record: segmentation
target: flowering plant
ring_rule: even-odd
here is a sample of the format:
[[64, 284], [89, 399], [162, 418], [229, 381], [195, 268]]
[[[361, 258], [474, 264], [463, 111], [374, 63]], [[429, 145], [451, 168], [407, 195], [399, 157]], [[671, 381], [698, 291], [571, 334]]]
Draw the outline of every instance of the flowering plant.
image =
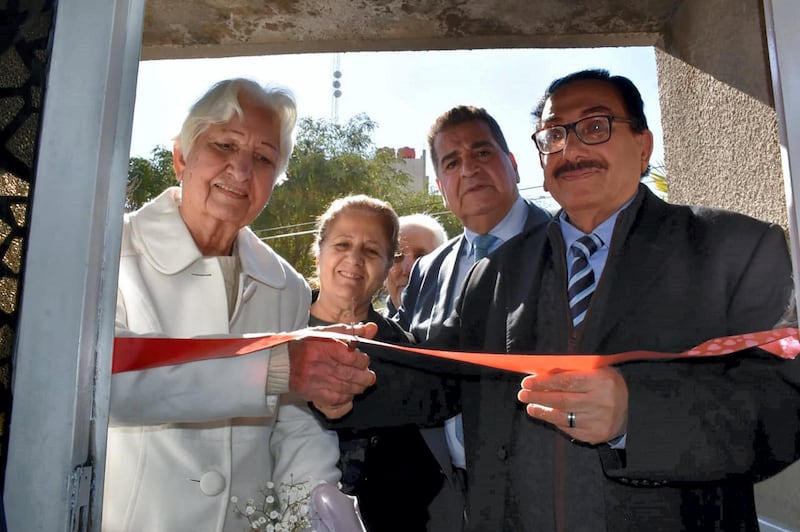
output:
[[311, 482], [307, 481], [296, 483], [281, 483], [277, 488], [273, 482], [268, 482], [260, 492], [263, 497], [263, 503], [257, 504], [255, 499], [247, 499], [244, 508], [238, 507], [238, 498], [234, 496], [230, 499], [234, 507], [234, 512], [248, 520], [249, 525], [246, 530], [251, 530], [261, 532], [305, 532], [311, 530], [313, 517], [310, 502]]

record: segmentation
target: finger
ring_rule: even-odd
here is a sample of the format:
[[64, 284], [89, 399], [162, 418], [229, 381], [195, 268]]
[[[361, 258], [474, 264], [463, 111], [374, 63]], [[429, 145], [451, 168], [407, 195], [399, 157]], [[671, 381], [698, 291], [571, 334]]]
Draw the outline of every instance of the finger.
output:
[[[569, 412], [544, 406], [539, 404], [531, 403], [526, 406], [526, 413], [533, 418], [541, 420], [555, 426], [565, 432], [571, 433], [579, 429], [578, 424], [579, 417], [581, 417], [579, 412]], [[585, 421], [582, 417], [582, 421]]]
[[361, 393], [376, 382], [376, 375], [372, 370], [366, 369], [359, 369], [348, 366], [340, 365], [334, 369], [334, 377], [340, 386], [339, 390], [343, 393]]
[[370, 339], [374, 338], [378, 331], [378, 327], [376, 323], [372, 322], [365, 322], [367, 323], [357, 325], [355, 329], [356, 335], [361, 337]]
[[565, 371], [561, 372], [541, 375], [531, 375], [524, 378], [521, 383], [521, 387], [525, 389], [543, 391], [548, 390], [556, 390], [574, 392], [585, 392], [590, 390], [593, 385], [592, 373], [573, 371]]
[[337, 349], [331, 353], [332, 362], [338, 367], [351, 368], [357, 370], [365, 370], [369, 367], [370, 359], [366, 353], [356, 349], [344, 349], [346, 350]]
[[[327, 383], [319, 387], [314, 396], [321, 398], [321, 402], [325, 404], [340, 404], [352, 401], [357, 396], [365, 392], [372, 384], [363, 384], [350, 381], [344, 381], [338, 380], [331, 383]], [[374, 382], [374, 373], [371, 377], [370, 382]]]
[[555, 391], [540, 391], [520, 390], [517, 396], [519, 401], [524, 403], [535, 404], [559, 410], [568, 411], [580, 410], [584, 409], [586, 402], [586, 394], [578, 393]]

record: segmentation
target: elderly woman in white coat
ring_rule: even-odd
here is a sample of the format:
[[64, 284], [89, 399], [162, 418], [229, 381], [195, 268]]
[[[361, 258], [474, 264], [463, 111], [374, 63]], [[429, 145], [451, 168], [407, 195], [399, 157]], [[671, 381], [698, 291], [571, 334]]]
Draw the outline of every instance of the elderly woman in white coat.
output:
[[[108, 438], [102, 530], [111, 531], [240, 531], [248, 528], [248, 520], [236, 514], [231, 498], [257, 500], [266, 483], [335, 482], [339, 481], [337, 436], [322, 429], [306, 407], [306, 400], [338, 403], [349, 392], [358, 393], [374, 382], [366, 355], [336, 343], [306, 339], [246, 355], [115, 374], [112, 379], [110, 428]], [[293, 95], [284, 89], [261, 86], [249, 80], [237, 79], [217, 83], [193, 106], [174, 145], [174, 166], [180, 186], [170, 188], [124, 220], [116, 321], [117, 334], [194, 337], [289, 331], [307, 326], [311, 293], [304, 279], [247, 227], [270, 199], [274, 184], [284, 175], [293, 146], [296, 111]]]

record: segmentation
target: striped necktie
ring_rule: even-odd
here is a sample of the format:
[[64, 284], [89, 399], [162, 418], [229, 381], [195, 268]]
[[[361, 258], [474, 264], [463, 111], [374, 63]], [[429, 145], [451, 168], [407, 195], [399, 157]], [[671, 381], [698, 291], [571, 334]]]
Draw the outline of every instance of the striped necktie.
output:
[[595, 288], [595, 280], [593, 271], [589, 262], [589, 257], [603, 245], [602, 241], [595, 233], [579, 237], [570, 247], [573, 255], [569, 270], [568, 292], [573, 328], [579, 327], [584, 319], [589, 306], [590, 300]]

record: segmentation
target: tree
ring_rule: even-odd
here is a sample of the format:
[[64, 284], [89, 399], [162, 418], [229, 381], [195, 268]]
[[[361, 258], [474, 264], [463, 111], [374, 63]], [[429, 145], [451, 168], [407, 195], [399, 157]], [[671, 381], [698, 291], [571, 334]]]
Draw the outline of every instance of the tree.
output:
[[[268, 206], [252, 224], [253, 230], [307, 278], [313, 275], [315, 267], [310, 251], [314, 236], [313, 232], [315, 221], [334, 199], [351, 194], [365, 194], [391, 202], [400, 215], [399, 208], [410, 203], [421, 202], [418, 194], [409, 194], [407, 187], [411, 177], [393, 168], [392, 164], [398, 160], [391, 151], [376, 149], [370, 135], [377, 125], [364, 114], [358, 114], [343, 125], [323, 119], [302, 118], [298, 125], [298, 138], [287, 172], [288, 180], [276, 187]], [[428, 193], [420, 193], [425, 195], [424, 204], [431, 203]]]
[[130, 157], [129, 164], [125, 206], [126, 211], [136, 210], [149, 200], [155, 197], [168, 187], [177, 183], [173, 167], [173, 159], [172, 152], [163, 146], [156, 146], [151, 152], [151, 157], [147, 159], [138, 157]]

